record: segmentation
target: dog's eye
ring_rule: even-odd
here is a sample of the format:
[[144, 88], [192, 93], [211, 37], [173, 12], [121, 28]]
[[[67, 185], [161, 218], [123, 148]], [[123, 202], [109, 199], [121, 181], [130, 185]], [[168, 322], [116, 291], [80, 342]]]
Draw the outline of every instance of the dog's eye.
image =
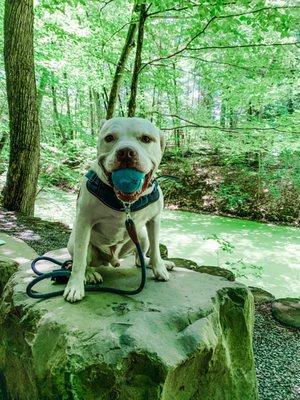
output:
[[105, 136], [104, 141], [108, 143], [109, 143], [115, 140], [115, 137], [112, 135], [109, 135]]
[[140, 138], [141, 142], [145, 143], [149, 143], [153, 140], [152, 139], [150, 136], [146, 135], [142, 135]]

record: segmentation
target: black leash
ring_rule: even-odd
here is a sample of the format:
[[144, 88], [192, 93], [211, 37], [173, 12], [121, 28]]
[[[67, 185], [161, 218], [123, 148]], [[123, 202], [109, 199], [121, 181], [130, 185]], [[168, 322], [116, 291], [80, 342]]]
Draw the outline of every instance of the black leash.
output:
[[[31, 264], [32, 269], [38, 277], [37, 277], [27, 285], [26, 292], [28, 296], [33, 298], [46, 299], [64, 294], [64, 290], [59, 290], [47, 293], [41, 293], [32, 289], [37, 283], [45, 279], [50, 279], [58, 283], [67, 283], [68, 280], [71, 274], [71, 266], [72, 260], [68, 260], [64, 262], [61, 262], [55, 259], [45, 256], [41, 256], [33, 260]], [[144, 289], [146, 281], [146, 267], [144, 257], [138, 239], [135, 225], [129, 214], [129, 208], [125, 209], [127, 216], [125, 223], [126, 229], [131, 239], [134, 243], [141, 263], [141, 279], [139, 287], [134, 290], [124, 290], [116, 288], [102, 286], [99, 284], [89, 285], [85, 285], [85, 291], [94, 291], [107, 292], [125, 295], [134, 295], [139, 293]], [[37, 270], [36, 263], [42, 260], [50, 261], [61, 267], [48, 273], [43, 273]]]

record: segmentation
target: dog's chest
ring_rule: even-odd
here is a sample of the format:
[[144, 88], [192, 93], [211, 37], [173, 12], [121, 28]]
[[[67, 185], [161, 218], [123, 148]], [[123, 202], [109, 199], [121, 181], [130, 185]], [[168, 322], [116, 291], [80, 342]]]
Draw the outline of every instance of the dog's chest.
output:
[[[125, 223], [126, 217], [125, 213], [121, 212], [114, 212], [106, 215], [102, 215], [96, 222], [92, 229], [92, 235], [91, 240], [96, 241], [102, 245], [107, 246], [112, 246], [121, 244], [127, 241], [129, 237], [125, 227]], [[137, 212], [133, 212], [131, 216], [135, 224], [137, 232], [138, 232], [145, 226], [146, 222], [152, 218], [156, 208], [150, 206], [146, 208]]]

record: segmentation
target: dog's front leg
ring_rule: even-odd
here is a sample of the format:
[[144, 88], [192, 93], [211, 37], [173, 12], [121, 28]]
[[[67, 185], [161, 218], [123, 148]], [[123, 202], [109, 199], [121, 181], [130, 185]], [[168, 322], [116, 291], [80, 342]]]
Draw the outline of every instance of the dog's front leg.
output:
[[87, 251], [90, 239], [91, 229], [91, 225], [89, 221], [79, 212], [77, 215], [75, 223], [74, 240], [73, 259], [72, 272], [69, 280], [64, 292], [64, 297], [67, 301], [71, 302], [75, 302], [81, 300], [84, 296], [84, 288], [85, 274], [87, 262]]
[[159, 244], [160, 219], [160, 218], [159, 214], [151, 220], [146, 223], [150, 246], [150, 264], [153, 270], [154, 275], [157, 279], [165, 281], [169, 280], [169, 274], [167, 269], [174, 269], [174, 263], [170, 261], [162, 260], [160, 253]]

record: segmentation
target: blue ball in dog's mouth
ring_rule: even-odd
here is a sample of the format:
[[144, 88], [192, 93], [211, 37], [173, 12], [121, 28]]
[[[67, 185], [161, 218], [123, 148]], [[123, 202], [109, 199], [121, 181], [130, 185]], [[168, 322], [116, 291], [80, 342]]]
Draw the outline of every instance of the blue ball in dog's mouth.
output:
[[116, 189], [124, 193], [133, 193], [142, 189], [142, 187], [145, 181], [145, 173], [142, 172], [135, 169], [129, 168], [122, 168], [124, 169], [119, 169], [112, 172], [111, 178], [114, 185]]

